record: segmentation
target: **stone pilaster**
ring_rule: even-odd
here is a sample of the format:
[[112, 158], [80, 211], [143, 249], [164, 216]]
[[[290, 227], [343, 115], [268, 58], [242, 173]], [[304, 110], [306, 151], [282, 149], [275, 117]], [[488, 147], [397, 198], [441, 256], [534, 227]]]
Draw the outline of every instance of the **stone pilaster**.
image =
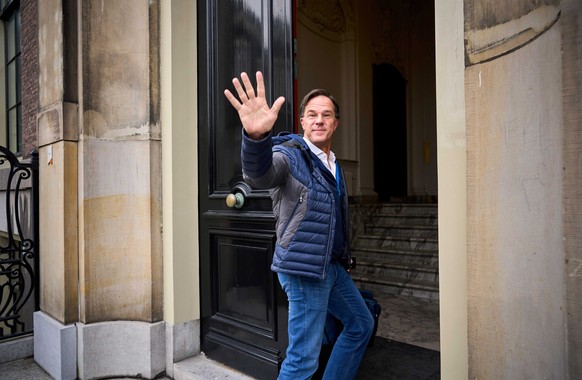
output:
[[34, 343], [34, 356], [36, 361], [56, 379], [74, 379], [76, 375], [76, 333], [75, 324], [78, 320], [78, 132], [78, 116], [76, 36], [77, 21], [75, 2], [68, 0], [46, 0], [38, 3], [39, 88], [38, 97], [39, 111], [37, 115], [39, 153], [40, 243], [40, 311], [34, 315], [35, 334]]
[[[159, 112], [159, 2], [144, 0], [111, 1], [81, 0], [44, 0], [39, 3], [39, 93], [38, 136], [42, 160], [40, 172], [41, 216], [41, 310], [35, 316], [39, 328], [35, 351], [35, 359], [55, 378], [135, 375], [139, 372], [152, 378], [163, 371], [166, 359], [162, 301], [161, 204], [161, 150]], [[114, 352], [125, 352], [124, 362], [116, 366], [106, 362]], [[127, 350], [128, 346], [140, 341], [152, 343], [137, 350]]]
[[[40, 288], [41, 292], [40, 301], [41, 310], [65, 325], [78, 321], [78, 239], [77, 206], [78, 202], [77, 187], [78, 107], [76, 93], [66, 92], [63, 83], [77, 79], [70, 76], [71, 70], [68, 66], [76, 67], [76, 58], [74, 54], [70, 55], [70, 49], [65, 47], [75, 43], [75, 30], [67, 29], [63, 15], [63, 1], [57, 0], [39, 1], [39, 97], [38, 130], [40, 173], [40, 235], [41, 257]], [[66, 20], [73, 23], [77, 20]]]
[[80, 320], [85, 324], [113, 320], [159, 321], [162, 317], [161, 244], [160, 204], [161, 190], [158, 63], [157, 18], [159, 5], [157, 1], [98, 1], [82, 0], [81, 23], [82, 100], [79, 171], [79, 217], [81, 245], [79, 254], [80, 280]]
[[467, 216], [468, 326], [469, 378], [566, 378], [564, 259], [564, 232], [562, 220], [563, 169], [562, 158], [562, 61], [560, 7], [557, 1], [535, 4], [528, 1], [516, 1], [512, 9], [500, 7], [496, 1], [481, 1], [478, 6], [466, 1], [465, 15], [466, 59], [465, 79], [467, 119]]

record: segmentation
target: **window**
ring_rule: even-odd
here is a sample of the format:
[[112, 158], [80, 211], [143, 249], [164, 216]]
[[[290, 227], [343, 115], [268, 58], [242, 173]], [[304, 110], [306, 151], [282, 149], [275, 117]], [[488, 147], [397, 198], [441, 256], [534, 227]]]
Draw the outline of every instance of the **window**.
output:
[[20, 78], [21, 68], [21, 56], [20, 37], [21, 25], [19, 0], [0, 0], [0, 7], [1, 11], [0, 18], [2, 20], [4, 29], [4, 56], [5, 78], [5, 86], [6, 134], [5, 140], [7, 145], [7, 148], [13, 152], [18, 153], [22, 151], [22, 121], [21, 98], [21, 82]]

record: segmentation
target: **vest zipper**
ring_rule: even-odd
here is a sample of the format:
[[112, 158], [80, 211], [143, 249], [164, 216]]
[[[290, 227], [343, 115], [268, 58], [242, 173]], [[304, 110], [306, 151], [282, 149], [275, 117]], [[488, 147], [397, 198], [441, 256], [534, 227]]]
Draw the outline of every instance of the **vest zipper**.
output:
[[329, 187], [326, 180], [322, 178], [320, 173], [320, 175], [316, 177], [319, 183], [326, 189], [329, 196], [331, 200], [331, 218], [329, 228], [327, 246], [327, 250], [325, 253], [324, 264], [323, 268], [322, 279], [325, 279], [327, 275], [327, 269], [328, 265], [331, 261], [331, 257], [333, 248], [333, 241], [332, 236], [335, 232], [334, 223], [336, 207], [335, 209], [335, 202], [334, 195], [332, 191]]
[[291, 221], [295, 215], [300, 204], [303, 203], [303, 194], [301, 194], [298, 201], [294, 206], [294, 207], [290, 215], [281, 231], [282, 231], [283, 234], [286, 230]]

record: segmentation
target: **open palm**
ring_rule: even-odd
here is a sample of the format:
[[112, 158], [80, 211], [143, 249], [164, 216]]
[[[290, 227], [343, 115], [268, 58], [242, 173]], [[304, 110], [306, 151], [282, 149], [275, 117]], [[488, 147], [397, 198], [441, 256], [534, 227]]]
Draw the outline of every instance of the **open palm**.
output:
[[224, 91], [225, 96], [237, 111], [244, 129], [250, 138], [255, 139], [260, 139], [272, 129], [277, 119], [280, 110], [285, 100], [284, 97], [280, 97], [274, 102], [271, 108], [267, 103], [265, 93], [265, 88], [262, 74], [260, 71], [256, 73], [257, 87], [256, 94], [246, 73], [241, 73], [242, 85], [238, 78], [233, 78], [233, 83], [240, 100], [240, 101], [228, 90]]

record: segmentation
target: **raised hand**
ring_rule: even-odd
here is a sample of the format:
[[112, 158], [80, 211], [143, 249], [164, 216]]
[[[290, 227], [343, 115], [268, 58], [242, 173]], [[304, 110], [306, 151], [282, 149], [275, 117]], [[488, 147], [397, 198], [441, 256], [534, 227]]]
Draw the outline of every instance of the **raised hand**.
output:
[[262, 74], [259, 70], [256, 74], [257, 86], [256, 95], [247, 73], [241, 72], [242, 86], [238, 78], [233, 78], [233, 83], [240, 100], [240, 102], [228, 89], [223, 92], [229, 101], [238, 113], [244, 129], [249, 137], [256, 140], [263, 138], [273, 127], [278, 116], [278, 114], [285, 100], [284, 97], [279, 97], [273, 104], [271, 109], [267, 103], [265, 95], [265, 88]]

